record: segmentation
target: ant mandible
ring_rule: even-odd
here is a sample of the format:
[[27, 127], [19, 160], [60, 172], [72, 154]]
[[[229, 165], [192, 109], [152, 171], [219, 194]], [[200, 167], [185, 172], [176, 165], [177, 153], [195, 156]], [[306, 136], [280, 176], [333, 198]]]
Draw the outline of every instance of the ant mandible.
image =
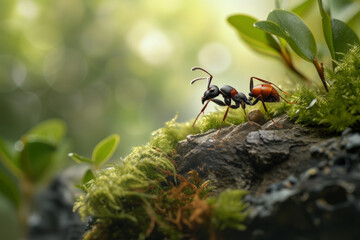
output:
[[[275, 125], [281, 128], [282, 126], [278, 125], [271, 117], [265, 105], [265, 102], [279, 102], [281, 97], [286, 103], [292, 104], [279, 95], [277, 91], [273, 86], [277, 87], [280, 91], [287, 95], [291, 95], [282, 90], [274, 84], [268, 81], [255, 77], [250, 77], [250, 89], [249, 98], [247, 98], [245, 94], [237, 91], [236, 89], [228, 85], [223, 86], [219, 89], [216, 85], [210, 85], [213, 77], [209, 72], [204, 69], [200, 67], [194, 67], [190, 70], [200, 70], [208, 74], [210, 77], [201, 77], [193, 79], [189, 84], [192, 84], [199, 80], [207, 80], [207, 89], [204, 93], [204, 95], [201, 99], [203, 105], [207, 101], [206, 103], [194, 121], [193, 126], [194, 126], [201, 113], [204, 113], [204, 111], [210, 102], [211, 101], [220, 106], [227, 106], [225, 113], [218, 132], [214, 137], [216, 137], [220, 132], [223, 124], [228, 114], [229, 108], [236, 109], [241, 106], [248, 121], [251, 125], [255, 124], [261, 126], [256, 123], [249, 120], [245, 110], [246, 105], [255, 105], [261, 99], [264, 109], [272, 121]], [[264, 83], [259, 85], [253, 86], [253, 79], [259, 80]], [[214, 99], [221, 94], [224, 99], [224, 102], [218, 99]], [[235, 101], [235, 105], [231, 105], [231, 100]], [[255, 98], [254, 102], [250, 101]]]

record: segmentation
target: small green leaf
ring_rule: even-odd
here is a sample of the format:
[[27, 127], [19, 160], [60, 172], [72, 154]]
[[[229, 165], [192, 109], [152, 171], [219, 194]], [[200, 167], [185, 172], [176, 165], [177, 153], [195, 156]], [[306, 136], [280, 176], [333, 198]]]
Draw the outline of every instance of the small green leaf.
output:
[[48, 169], [50, 168], [53, 163], [56, 150], [55, 146], [46, 142], [32, 140], [26, 142], [23, 149], [20, 154], [20, 166], [26, 176], [31, 180], [35, 182], [42, 180], [47, 174]]
[[82, 184], [86, 184], [87, 183], [91, 180], [95, 178], [95, 175], [93, 171], [91, 170], [93, 169], [88, 169], [84, 174], [82, 180]]
[[67, 155], [75, 161], [79, 163], [88, 163], [92, 164], [94, 163], [93, 160], [86, 157], [80, 155], [76, 153], [70, 153]]
[[14, 176], [13, 178], [3, 170], [0, 167], [0, 193], [4, 195], [12, 203], [17, 207], [19, 207], [20, 203], [20, 192], [15, 180]]
[[311, 32], [304, 22], [297, 16], [293, 13], [285, 10], [281, 10], [277, 9], [272, 11], [268, 16], [267, 21], [256, 22], [254, 26], [259, 28], [264, 31], [275, 35], [285, 39], [291, 47], [299, 56], [308, 61], [311, 62], [316, 58], [317, 52], [317, 48], [315, 40]]
[[47, 141], [51, 143], [56, 144], [60, 143], [65, 135], [66, 131], [66, 125], [63, 120], [57, 119], [50, 119], [40, 123], [34, 127], [25, 134], [22, 139], [25, 140], [36, 140]]
[[237, 31], [239, 35], [244, 41], [249, 46], [256, 51], [272, 56], [280, 56], [280, 49], [278, 44], [273, 37], [266, 33], [258, 29], [253, 27], [253, 24], [258, 20], [253, 17], [241, 14], [237, 14], [229, 17], [228, 21]]
[[96, 146], [93, 151], [92, 158], [92, 159], [97, 166], [100, 166], [108, 160], [113, 154], [118, 144], [120, 139], [119, 135], [115, 134], [113, 134], [104, 139], [96, 145]]
[[343, 57], [353, 45], [358, 44], [360, 43], [358, 37], [353, 30], [349, 27], [343, 22], [337, 19], [332, 19], [332, 27], [333, 37], [335, 56], [336, 61], [340, 61]]

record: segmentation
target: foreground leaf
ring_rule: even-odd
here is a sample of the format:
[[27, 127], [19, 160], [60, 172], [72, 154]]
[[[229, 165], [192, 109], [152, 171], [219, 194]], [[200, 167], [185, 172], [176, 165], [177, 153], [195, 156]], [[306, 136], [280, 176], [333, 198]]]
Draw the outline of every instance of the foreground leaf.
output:
[[94, 163], [93, 160], [86, 157], [80, 155], [76, 153], [70, 153], [67, 155], [75, 161], [81, 164], [82, 163], [88, 163], [92, 164]]
[[249, 46], [256, 51], [272, 56], [280, 56], [280, 49], [277, 42], [273, 38], [273, 37], [266, 33], [258, 29], [253, 26], [257, 19], [253, 18], [253, 17], [241, 14], [237, 14], [229, 17], [228, 21], [237, 31], [239, 35], [244, 41]]
[[37, 125], [30, 130], [23, 136], [23, 140], [36, 140], [47, 141], [53, 144], [59, 144], [62, 140], [65, 135], [66, 131], [66, 125], [63, 120], [57, 119], [51, 119], [42, 122]]
[[293, 50], [301, 57], [309, 62], [313, 62], [316, 57], [317, 53], [317, 48], [315, 40], [310, 30], [300, 18], [293, 13], [285, 10], [273, 10], [268, 16], [267, 21], [256, 22], [254, 26], [268, 33], [273, 34], [282, 38], [286, 40]]
[[88, 169], [84, 174], [82, 180], [82, 184], [86, 184], [87, 183], [91, 180], [95, 178], [95, 175], [93, 171], [91, 170], [93, 169]]
[[92, 155], [92, 159], [97, 166], [101, 166], [104, 163], [113, 155], [114, 151], [115, 151], [120, 139], [119, 135], [115, 134], [113, 134], [104, 139], [99, 143], [97, 145], [94, 150]]
[[20, 164], [21, 168], [26, 176], [31, 180], [36, 182], [42, 180], [47, 174], [48, 169], [50, 168], [53, 163], [56, 150], [56, 148], [54, 145], [44, 142], [31, 140], [25, 143], [23, 151], [20, 154]]

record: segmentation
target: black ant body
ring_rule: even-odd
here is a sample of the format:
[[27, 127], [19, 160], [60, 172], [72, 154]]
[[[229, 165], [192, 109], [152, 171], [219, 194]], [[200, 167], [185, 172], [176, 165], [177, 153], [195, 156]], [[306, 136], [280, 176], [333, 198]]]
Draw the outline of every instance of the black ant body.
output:
[[[202, 68], [198, 67], [193, 67], [192, 71], [196, 70], [200, 70], [208, 74], [210, 77], [202, 77], [193, 79], [189, 84], [192, 84], [199, 80], [207, 80], [207, 89], [201, 99], [202, 103], [206, 103], [194, 121], [193, 126], [194, 126], [198, 118], [204, 111], [210, 102], [214, 102], [216, 104], [220, 106], [227, 106], [225, 113], [218, 132], [215, 137], [220, 133], [222, 126], [228, 114], [229, 108], [236, 109], [241, 106], [248, 121], [251, 125], [255, 124], [261, 126], [256, 123], [249, 120], [245, 110], [246, 105], [254, 105], [260, 100], [261, 100], [265, 110], [268, 115], [275, 125], [281, 128], [281, 126], [274, 122], [269, 113], [266, 107], [264, 102], [279, 102], [281, 98], [287, 102], [287, 103], [292, 104], [279, 95], [277, 91], [273, 86], [277, 87], [280, 91], [288, 95], [290, 95], [283, 91], [278, 87], [274, 84], [268, 81], [255, 77], [251, 77], [250, 82], [250, 89], [249, 98], [247, 98], [245, 94], [228, 85], [223, 85], [220, 89], [215, 85], [210, 85], [213, 77], [209, 72]], [[253, 78], [263, 82], [264, 84], [253, 86]], [[224, 98], [224, 101], [215, 98], [220, 95]], [[236, 105], [232, 105], [232, 101], [234, 101]], [[250, 101], [255, 98], [254, 102]]]

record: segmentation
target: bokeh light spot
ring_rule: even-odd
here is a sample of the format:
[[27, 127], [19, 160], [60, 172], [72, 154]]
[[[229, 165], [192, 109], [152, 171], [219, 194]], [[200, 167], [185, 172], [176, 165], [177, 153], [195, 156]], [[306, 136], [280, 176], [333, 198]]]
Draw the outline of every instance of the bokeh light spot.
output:
[[198, 58], [200, 65], [206, 68], [213, 73], [221, 73], [228, 69], [232, 61], [230, 52], [229, 51], [223, 44], [215, 42], [214, 42], [206, 44], [204, 47], [202, 47], [198, 55]]

